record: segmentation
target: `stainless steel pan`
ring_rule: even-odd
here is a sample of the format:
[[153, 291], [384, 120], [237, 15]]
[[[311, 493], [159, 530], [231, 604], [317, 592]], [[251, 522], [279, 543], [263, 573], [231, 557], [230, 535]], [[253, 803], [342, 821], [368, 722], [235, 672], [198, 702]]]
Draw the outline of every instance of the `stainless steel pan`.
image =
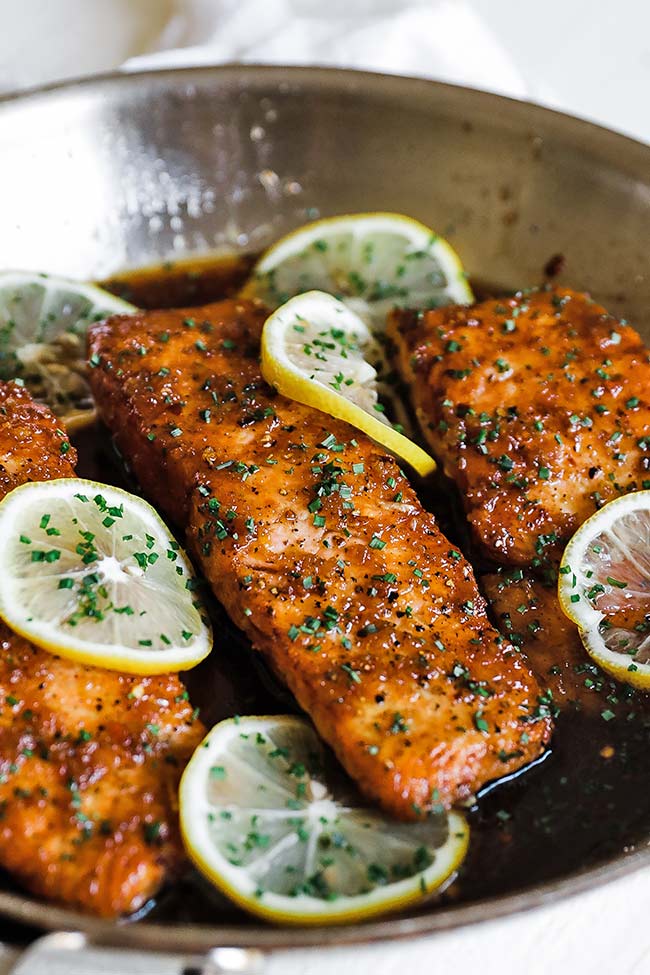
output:
[[[472, 275], [507, 288], [538, 283], [549, 256], [561, 252], [567, 260], [560, 279], [588, 290], [618, 314], [627, 316], [650, 337], [650, 148], [590, 124], [522, 103], [465, 89], [423, 81], [319, 69], [228, 67], [110, 76], [0, 100], [0, 267], [30, 268], [89, 278], [189, 253], [223, 249], [257, 250], [290, 228], [314, 216], [355, 210], [392, 209], [415, 215], [451, 237]], [[333, 930], [283, 930], [219, 911], [204, 924], [142, 922], [114, 925], [83, 917], [9, 890], [0, 890], [0, 913], [42, 928], [84, 930], [95, 942], [200, 953], [218, 944], [269, 947], [348, 942], [415, 935], [530, 908], [616, 877], [650, 862], [650, 849], [644, 845], [593, 864], [589, 869], [496, 899], [429, 910], [375, 923]]]

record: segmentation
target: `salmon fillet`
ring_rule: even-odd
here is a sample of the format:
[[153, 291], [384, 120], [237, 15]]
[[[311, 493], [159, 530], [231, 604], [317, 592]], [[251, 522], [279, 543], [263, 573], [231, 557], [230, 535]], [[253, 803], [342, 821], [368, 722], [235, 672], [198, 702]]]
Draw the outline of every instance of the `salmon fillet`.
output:
[[542, 567], [556, 563], [568, 538], [599, 506], [624, 492], [650, 486], [650, 356], [637, 332], [584, 295], [563, 288], [523, 293], [508, 299], [490, 300], [471, 307], [456, 306], [424, 312], [396, 311], [390, 317], [389, 334], [397, 346], [400, 373], [411, 386], [413, 402], [426, 438], [448, 474], [457, 483], [478, 545], [488, 558], [507, 565]]
[[[180, 773], [205, 731], [196, 719], [178, 676], [134, 677], [74, 663], [40, 650], [0, 623], [0, 865], [36, 894], [104, 916], [115, 916], [136, 910], [155, 894], [168, 874], [176, 872], [184, 859], [178, 830], [176, 795]], [[76, 456], [54, 416], [16, 385], [0, 383], [0, 495], [27, 481], [73, 476]]]
[[481, 579], [482, 589], [494, 611], [498, 627], [511, 642], [525, 653], [531, 667], [543, 685], [551, 690], [553, 706], [591, 711], [602, 708], [602, 697], [595, 692], [600, 689], [599, 682], [595, 677], [597, 669], [589, 660], [575, 626], [560, 609], [555, 585], [549, 586], [521, 568], [486, 574]]
[[162, 311], [112, 319], [91, 329], [91, 382], [99, 409], [147, 496], [185, 528], [190, 548], [224, 607], [290, 689], [365, 794], [399, 817], [409, 818], [440, 803], [448, 805], [470, 796], [485, 783], [521, 766], [538, 755], [550, 736], [551, 721], [538, 684], [522, 656], [490, 626], [471, 568], [424, 510], [394, 459], [352, 427], [276, 394], [260, 377], [259, 346], [265, 310], [251, 303], [226, 302], [187, 311]]
[[48, 408], [35, 402], [25, 388], [17, 384], [0, 382], [0, 499], [16, 487], [29, 481], [37, 481], [74, 476], [74, 466], [77, 456], [58, 420]]

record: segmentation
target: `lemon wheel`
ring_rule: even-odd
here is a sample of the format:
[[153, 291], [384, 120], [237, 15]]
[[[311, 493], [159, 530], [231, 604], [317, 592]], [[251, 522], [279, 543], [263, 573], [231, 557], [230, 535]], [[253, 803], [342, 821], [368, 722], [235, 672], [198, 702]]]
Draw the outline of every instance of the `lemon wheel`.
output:
[[85, 663], [138, 674], [151, 674], [190, 668], [206, 656], [212, 647], [211, 629], [196, 593], [197, 584], [187, 557], [152, 507], [138, 497], [111, 486], [76, 478], [25, 484], [9, 493], [0, 504], [0, 615], [13, 630], [47, 651]]
[[419, 221], [398, 213], [377, 212], [352, 214], [319, 220], [306, 225], [289, 234], [271, 246], [258, 261], [243, 291], [244, 297], [258, 297], [274, 310], [295, 295], [312, 290], [325, 291], [342, 300], [366, 322], [373, 332], [383, 332], [387, 313], [394, 307], [430, 308], [453, 303], [471, 303], [473, 296], [459, 257], [447, 241]]
[[650, 491], [645, 490], [628, 494], [607, 504], [584, 523], [575, 534], [565, 549], [560, 568], [558, 594], [563, 611], [579, 628], [582, 640], [590, 656], [606, 671], [620, 680], [644, 689], [650, 689]]
[[377, 372], [365, 358], [373, 344], [372, 335], [362, 320], [345, 304], [326, 293], [313, 291], [293, 298], [274, 312], [265, 323], [262, 336], [262, 371], [266, 380], [284, 395], [346, 421], [364, 432], [409, 464], [422, 476], [432, 473], [436, 465], [432, 457], [388, 423], [380, 410], [376, 386]]
[[441, 889], [453, 877], [466, 852], [469, 834], [466, 822], [460, 814], [441, 812], [420, 822], [402, 823], [359, 804], [347, 782], [337, 783], [337, 771], [328, 769], [326, 754], [310, 722], [291, 716], [233, 718], [218, 724], [196, 750], [182, 778], [180, 790], [180, 820], [185, 846], [198, 869], [232, 900], [250, 912], [278, 922], [290, 924], [330, 924], [355, 921], [392, 910], [398, 910]]
[[92, 421], [94, 414], [92, 398], [86, 376], [86, 331], [90, 324], [114, 314], [128, 314], [136, 310], [133, 306], [96, 286], [49, 275], [15, 271], [0, 272], [0, 380], [20, 379], [25, 383], [36, 400], [45, 403], [64, 421], [70, 430]]

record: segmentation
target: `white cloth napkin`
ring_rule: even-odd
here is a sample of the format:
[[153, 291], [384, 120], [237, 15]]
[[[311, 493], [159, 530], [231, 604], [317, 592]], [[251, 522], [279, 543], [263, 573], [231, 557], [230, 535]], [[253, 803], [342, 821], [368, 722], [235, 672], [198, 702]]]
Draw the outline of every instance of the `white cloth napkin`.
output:
[[650, 88], [650, 4], [645, 0], [617, 0], [616, 5], [595, 0], [545, 0], [544, 4], [513, 0], [173, 0], [171, 16], [158, 37], [125, 65], [127, 69], [234, 62], [306, 64], [356, 68], [429, 77], [536, 101], [583, 116], [650, 142], [650, 114], [647, 110], [647, 94]]
[[288, 0], [183, 0], [155, 45], [159, 52], [128, 60], [127, 69], [158, 66], [195, 65], [234, 61], [352, 67], [383, 72], [432, 77], [522, 97], [529, 93], [523, 80], [497, 36], [465, 0]]

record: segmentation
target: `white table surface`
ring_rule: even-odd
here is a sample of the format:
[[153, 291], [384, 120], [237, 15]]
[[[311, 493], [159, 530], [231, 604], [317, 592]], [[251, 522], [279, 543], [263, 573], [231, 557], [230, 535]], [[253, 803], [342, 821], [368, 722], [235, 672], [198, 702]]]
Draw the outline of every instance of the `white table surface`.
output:
[[[438, 972], [459, 975], [538, 975], [550, 973], [638, 975], [650, 974], [650, 936], [647, 918], [650, 895], [650, 872], [642, 872], [579, 896], [533, 912], [423, 939], [362, 947], [274, 953], [266, 960], [269, 975], [415, 975]], [[456, 2], [463, 17], [476, 15], [503, 53], [493, 79], [479, 75], [481, 84], [544, 102], [650, 141], [650, 3], [646, 0], [546, 0], [542, 3], [522, 0], [412, 0], [423, 17], [441, 12], [453, 19]], [[38, 0], [0, 0], [0, 88], [8, 89], [115, 67], [130, 57], [173, 44], [197, 43], [217, 12], [227, 27], [238, 10], [254, 9], [256, 0]], [[403, 17], [409, 0], [332, 0], [258, 0], [260, 16], [281, 18], [283, 30], [289, 31], [295, 14], [307, 55], [293, 49], [287, 60], [308, 62], [326, 49], [309, 43], [310, 16], [316, 33], [325, 15], [331, 20], [365, 9], [370, 19], [382, 16], [390, 26], [390, 16]], [[333, 46], [329, 61], [423, 74], [410, 48], [352, 51]], [[443, 57], [431, 62], [431, 73], [459, 80], [455, 66]], [[17, 955], [9, 948], [0, 949], [0, 975], [11, 972]], [[129, 975], [124, 958], [115, 969], [108, 961], [102, 971]], [[257, 56], [254, 43], [239, 55], [250, 60]], [[194, 18], [188, 28], [183, 15], [191, 5]], [[479, 49], [482, 43], [480, 32], [474, 38]], [[385, 31], [384, 19], [374, 29]], [[445, 50], [437, 37], [438, 53]], [[472, 53], [481, 62], [480, 49]]]

